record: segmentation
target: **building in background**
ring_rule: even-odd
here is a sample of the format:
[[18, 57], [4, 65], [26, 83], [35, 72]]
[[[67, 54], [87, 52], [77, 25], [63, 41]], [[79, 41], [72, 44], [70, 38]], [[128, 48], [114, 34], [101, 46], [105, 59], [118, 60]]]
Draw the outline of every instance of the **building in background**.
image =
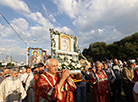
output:
[[11, 63], [12, 61], [12, 56], [8, 55], [6, 57], [6, 61], [7, 63]]

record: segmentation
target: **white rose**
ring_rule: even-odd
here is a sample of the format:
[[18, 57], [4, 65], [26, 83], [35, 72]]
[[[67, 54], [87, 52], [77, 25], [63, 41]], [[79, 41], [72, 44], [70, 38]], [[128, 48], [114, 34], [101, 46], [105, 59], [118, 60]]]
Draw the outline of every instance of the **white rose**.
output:
[[58, 66], [61, 66], [61, 63], [58, 63]]
[[74, 65], [75, 67], [75, 63], [71, 63], [73, 67]]
[[77, 61], [77, 59], [73, 59], [73, 61]]
[[80, 68], [82, 66], [79, 64], [77, 64], [77, 67]]
[[60, 56], [61, 59], [64, 59], [64, 56]]
[[70, 56], [67, 57], [69, 60], [73, 58]]
[[71, 63], [71, 61], [69, 60], [66, 62]]
[[62, 63], [65, 64], [67, 67], [68, 65], [68, 63], [66, 62]]

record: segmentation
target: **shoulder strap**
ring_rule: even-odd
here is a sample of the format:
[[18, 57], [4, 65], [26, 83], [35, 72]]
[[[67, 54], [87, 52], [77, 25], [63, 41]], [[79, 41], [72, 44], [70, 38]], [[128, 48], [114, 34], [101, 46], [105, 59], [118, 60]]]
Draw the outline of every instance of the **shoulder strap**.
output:
[[26, 79], [25, 82], [26, 83], [30, 75], [31, 74], [29, 74]]

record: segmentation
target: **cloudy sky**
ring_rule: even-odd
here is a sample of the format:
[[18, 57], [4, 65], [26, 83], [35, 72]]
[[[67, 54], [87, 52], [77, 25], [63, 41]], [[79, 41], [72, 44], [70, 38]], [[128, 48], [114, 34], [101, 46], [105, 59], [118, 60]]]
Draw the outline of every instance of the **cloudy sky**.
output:
[[[68, 33], [66, 34], [77, 36], [79, 40], [79, 47], [81, 51], [85, 48], [88, 48], [90, 43], [93, 43], [99, 41], [103, 41], [108, 44], [114, 42], [112, 41], [117, 41], [124, 37], [132, 34], [138, 31], [138, 0], [0, 0], [0, 13], [9, 21], [12, 26], [29, 46], [33, 47], [31, 46], [48, 49], [50, 53], [50, 35], [49, 28], [52, 28], [61, 32]], [[1, 15], [0, 17], [0, 60], [4, 59], [8, 55], [12, 55], [13, 59], [20, 62], [26, 60], [27, 45], [20, 39], [6, 22]]]

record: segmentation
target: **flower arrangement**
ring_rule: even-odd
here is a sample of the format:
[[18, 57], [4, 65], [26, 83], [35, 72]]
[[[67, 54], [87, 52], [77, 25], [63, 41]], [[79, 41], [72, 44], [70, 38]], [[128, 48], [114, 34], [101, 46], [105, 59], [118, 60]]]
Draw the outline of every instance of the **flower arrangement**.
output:
[[[80, 50], [78, 46], [78, 41], [77, 37], [73, 36], [74, 35], [69, 35], [61, 32], [55, 31], [53, 30], [55, 29], [48, 29], [50, 30], [51, 46], [51, 53], [52, 51], [51, 55], [52, 57], [57, 59], [58, 61], [58, 70], [65, 69], [76, 70], [80, 70], [81, 68], [81, 66], [78, 59], [79, 56], [78, 55], [80, 54]], [[72, 40], [70, 40], [74, 43], [72, 43], [73, 49], [72, 53], [78, 53], [77, 55], [75, 54], [75, 57], [77, 58], [73, 58], [72, 54], [63, 53], [62, 50], [59, 54], [60, 49], [58, 48], [61, 48], [57, 45], [59, 45], [59, 41], [57, 41], [57, 38], [60, 40], [59, 38], [60, 34], [64, 34], [71, 37]]]
[[78, 60], [76, 59], [72, 59], [72, 57], [70, 56], [66, 57], [62, 56], [59, 57], [58, 55], [58, 62], [59, 60], [58, 66], [59, 70], [64, 69], [76, 70], [80, 70], [81, 69], [81, 65], [80, 65]]

